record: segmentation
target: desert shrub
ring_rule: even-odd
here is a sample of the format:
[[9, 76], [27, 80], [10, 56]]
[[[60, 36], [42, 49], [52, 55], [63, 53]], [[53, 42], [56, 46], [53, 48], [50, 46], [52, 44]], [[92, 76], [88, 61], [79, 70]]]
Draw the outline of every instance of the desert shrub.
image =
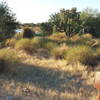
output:
[[45, 43], [45, 44], [44, 48], [50, 51], [57, 46], [57, 44], [52, 42], [49, 42]]
[[31, 44], [33, 49], [35, 50], [41, 47], [40, 44], [41, 40], [38, 38], [34, 38], [32, 39], [31, 40]]
[[49, 42], [49, 40], [45, 38], [41, 38], [40, 40], [39, 38], [39, 42], [40, 48], [45, 48], [47, 43]]
[[84, 38], [88, 38], [89, 39], [93, 38], [92, 34], [88, 33], [87, 34], [83, 34], [82, 37]]
[[0, 71], [3, 72], [1, 71], [5, 70], [9, 71], [8, 70], [10, 71], [14, 71], [15, 69], [16, 68], [10, 66], [18, 62], [19, 60], [19, 59], [15, 51], [10, 49], [1, 49], [0, 52]]
[[47, 39], [38, 38], [34, 38], [32, 39], [22, 39], [17, 42], [15, 48], [20, 50], [24, 50], [29, 53], [35, 53], [33, 52], [37, 51], [37, 49], [41, 48], [45, 49], [50, 50], [56, 46], [56, 43], [49, 42]]
[[32, 52], [33, 48], [31, 43], [31, 39], [22, 39], [20, 40], [16, 43], [15, 48], [21, 50], [25, 50], [27, 52]]
[[53, 50], [52, 48], [51, 55], [56, 59], [64, 59], [68, 50], [68, 47], [66, 45], [62, 45], [62, 46], [54, 48]]
[[67, 37], [66, 37], [65, 33], [54, 33], [56, 34], [52, 34], [49, 38], [53, 40], [64, 41], [66, 41]]
[[23, 34], [23, 38], [32, 38], [33, 37], [35, 33], [32, 29], [28, 28], [25, 28]]
[[75, 36], [72, 36], [70, 40], [74, 42], [80, 41], [81, 39], [82, 38], [78, 35], [73, 35]]
[[75, 63], [79, 62], [86, 65], [91, 65], [92, 66], [96, 65], [96, 58], [94, 54], [93, 55], [93, 51], [89, 46], [81, 45], [79, 46], [74, 46], [69, 49], [66, 56], [66, 59], [68, 63]]
[[11, 39], [7, 39], [5, 42], [5, 46], [14, 47], [17, 41], [16, 39], [12, 38]]
[[100, 40], [99, 39], [95, 40], [95, 38], [92, 43], [91, 47], [95, 48], [99, 48], [100, 46]]
[[93, 43], [92, 39], [85, 38], [81, 38], [81, 39], [76, 41], [75, 44], [78, 45], [78, 44], [83, 45], [91, 46]]
[[100, 48], [97, 48], [96, 50], [96, 54], [97, 60], [100, 60]]
[[31, 40], [32, 44], [37, 48], [44, 48], [44, 49], [48, 48], [47, 45], [49, 41], [48, 39], [44, 38], [38, 38], [40, 37], [36, 38], [35, 36], [35, 38]]
[[71, 36], [70, 40], [73, 44], [74, 45], [86, 45], [91, 46], [93, 43], [93, 39], [91, 38], [85, 38], [81, 36], [77, 35], [76, 35], [72, 37]]

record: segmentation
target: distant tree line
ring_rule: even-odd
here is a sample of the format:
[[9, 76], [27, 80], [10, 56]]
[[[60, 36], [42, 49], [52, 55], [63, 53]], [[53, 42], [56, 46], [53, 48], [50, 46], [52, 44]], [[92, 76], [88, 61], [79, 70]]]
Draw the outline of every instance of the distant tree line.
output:
[[100, 37], [100, 13], [96, 10], [92, 10], [94, 9], [87, 8], [80, 12], [76, 10], [78, 9], [74, 7], [70, 9], [64, 9], [64, 8], [59, 11], [59, 12], [52, 14], [51, 14], [49, 19], [48, 22], [40, 23], [36, 24], [32, 23], [28, 23], [20, 24], [16, 21], [15, 14], [12, 13], [6, 2], [2, 1], [4, 2], [0, 2], [0, 40], [5, 39], [14, 35], [15, 32], [14, 32], [16, 28], [19, 28], [19, 26], [26, 27], [24, 26], [32, 27], [39, 26], [41, 29], [44, 36], [59, 32], [65, 32], [66, 34], [66, 36], [70, 37], [76, 34], [82, 34], [89, 33], [93, 35], [95, 37]]
[[68, 35], [69, 37], [75, 34], [79, 34], [90, 33], [95, 37], [100, 37], [100, 13], [96, 10], [92, 10], [94, 9], [87, 8], [80, 12], [77, 11], [77, 8], [73, 7], [75, 8], [69, 9], [62, 9], [58, 12], [50, 15], [50, 19], [47, 21], [49, 22], [43, 23], [40, 24], [41, 28], [43, 31], [43, 33], [47, 35], [58, 32], [65, 32], [67, 37]]

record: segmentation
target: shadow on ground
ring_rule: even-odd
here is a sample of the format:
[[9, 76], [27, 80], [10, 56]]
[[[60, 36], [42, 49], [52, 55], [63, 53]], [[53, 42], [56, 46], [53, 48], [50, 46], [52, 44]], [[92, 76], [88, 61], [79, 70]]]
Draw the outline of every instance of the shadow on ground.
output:
[[[67, 91], [77, 93], [80, 91], [80, 88], [84, 88], [84, 90], [90, 92], [94, 90], [93, 87], [94, 86], [87, 85], [85, 79], [82, 78], [81, 74], [79, 74], [76, 72], [78, 74], [74, 75], [70, 75], [72, 74], [70, 72], [66, 72], [55, 69], [52, 69], [47, 67], [32, 65], [24, 64], [20, 63], [15, 66], [13, 67], [16, 67], [16, 73], [14, 73], [11, 75], [7, 75], [7, 79], [9, 80], [13, 80], [23, 83], [30, 83], [44, 89], [48, 89], [47, 90], [49, 89], [56, 90], [60, 92], [64, 92]], [[85, 95], [87, 95], [86, 92]]]

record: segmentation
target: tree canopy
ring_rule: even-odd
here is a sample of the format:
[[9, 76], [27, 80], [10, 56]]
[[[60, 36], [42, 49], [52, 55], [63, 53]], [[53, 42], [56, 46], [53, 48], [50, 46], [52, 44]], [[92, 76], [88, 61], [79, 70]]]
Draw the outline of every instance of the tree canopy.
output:
[[15, 30], [18, 24], [18, 22], [16, 22], [15, 14], [12, 13], [6, 2], [0, 2], [0, 37], [3, 38], [9, 37], [13, 35], [14, 34], [14, 30]]
[[90, 33], [94, 36], [96, 37], [100, 37], [100, 13], [96, 10], [88, 8], [87, 8], [80, 12], [76, 10], [78, 9], [74, 7], [71, 9], [62, 9], [58, 12], [50, 15], [50, 19], [48, 21], [52, 26], [52, 28], [53, 32], [51, 33], [55, 32], [56, 31], [61, 32], [65, 32], [67, 36], [71, 36], [78, 33], [82, 34], [86, 33]]

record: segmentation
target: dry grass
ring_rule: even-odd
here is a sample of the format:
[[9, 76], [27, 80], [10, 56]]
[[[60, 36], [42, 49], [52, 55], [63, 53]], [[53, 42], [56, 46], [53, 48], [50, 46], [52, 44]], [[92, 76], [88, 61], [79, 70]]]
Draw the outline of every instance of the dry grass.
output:
[[61, 46], [56, 47], [52, 49], [51, 54], [55, 59], [64, 59], [66, 57], [66, 53], [68, 50], [68, 46], [67, 48], [66, 44], [62, 44]]
[[92, 39], [93, 38], [92, 34], [86, 33], [88, 34], [83, 34], [82, 36], [83, 38]]
[[54, 33], [56, 34], [51, 34], [53, 35], [49, 36], [50, 39], [60, 41], [66, 41], [68, 37], [67, 37], [65, 33]]
[[69, 49], [67, 53], [66, 58], [67, 62], [71, 64], [71, 63], [75, 63], [79, 62], [86, 65], [95, 66], [96, 64], [96, 58], [93, 51], [89, 46], [83, 45], [77, 45], [79, 46], [74, 46]]
[[13, 47], [13, 49], [17, 41], [15, 38], [10, 38], [12, 39], [8, 39], [6, 40], [4, 45], [6, 46]]
[[83, 99], [87, 98], [87, 100], [96, 100], [97, 92], [94, 88], [93, 85], [94, 75], [94, 71], [89, 71], [87, 70], [87, 66], [84, 66], [78, 63], [79, 64], [73, 65], [67, 65], [66, 61], [64, 60], [59, 60], [40, 58], [42, 59], [37, 58], [37, 56], [32, 56], [27, 54], [23, 51], [16, 51], [18, 55], [22, 60], [21, 61], [18, 65], [15, 65], [18, 71], [14, 76], [13, 74], [13, 76], [9, 74], [10, 75], [1, 74], [0, 77], [0, 96], [1, 100], [6, 100], [4, 99], [8, 96], [13, 96], [19, 100], [85, 100]]
[[[52, 56], [48, 57], [48, 56], [53, 48], [57, 51], [56, 54], [60, 54], [64, 56], [65, 56], [65, 51], [69, 50], [70, 54], [69, 55], [72, 61], [74, 57], [75, 62], [77, 62], [76, 60], [91, 58], [94, 56], [92, 51], [90, 47], [93, 44], [94, 40], [90, 41], [91, 39], [85, 39], [83, 42], [83, 37], [75, 36], [74, 36], [70, 39], [66, 39], [65, 35], [61, 33], [60, 35], [55, 34], [54, 36], [49, 37], [50, 39], [45, 38], [41, 38], [27, 39], [23, 42], [24, 39], [18, 41], [15, 46], [17, 49], [12, 48], [14, 49], [8, 48], [15, 52], [19, 59], [18, 63], [13, 65], [13, 66], [16, 70], [16, 72], [12, 74], [10, 73], [4, 73], [0, 74], [0, 100], [6, 100], [8, 96], [13, 96], [15, 100], [85, 100], [83, 99], [92, 100], [97, 100], [97, 91], [93, 86], [95, 69], [89, 67], [85, 65], [79, 64], [81, 63], [76, 63], [69, 65], [66, 60], [62, 59], [57, 60], [50, 57]], [[34, 49], [33, 48], [37, 50], [36, 53], [35, 53], [31, 55], [25, 52], [28, 48], [28, 51], [30, 47], [32, 51]], [[68, 49], [73, 46], [73, 48], [75, 44], [76, 46], [72, 51]], [[99, 55], [100, 50], [98, 49], [97, 50], [98, 54], [95, 55]], [[61, 41], [65, 41], [63, 46]], [[85, 47], [80, 46], [80, 44], [85, 45]], [[100, 67], [98, 64], [97, 68], [99, 68]], [[57, 48], [55, 48], [56, 44], [57, 44]], [[6, 54], [4, 58], [8, 57], [6, 56]], [[56, 43], [58, 40], [59, 43]], [[58, 45], [60, 42], [59, 48]], [[76, 47], [80, 47], [81, 48], [76, 48]], [[91, 37], [85, 36], [89, 38]], [[66, 45], [67, 43], [68, 47]], [[93, 49], [94, 51], [94, 46]], [[9, 59], [10, 60], [13, 58]]]

